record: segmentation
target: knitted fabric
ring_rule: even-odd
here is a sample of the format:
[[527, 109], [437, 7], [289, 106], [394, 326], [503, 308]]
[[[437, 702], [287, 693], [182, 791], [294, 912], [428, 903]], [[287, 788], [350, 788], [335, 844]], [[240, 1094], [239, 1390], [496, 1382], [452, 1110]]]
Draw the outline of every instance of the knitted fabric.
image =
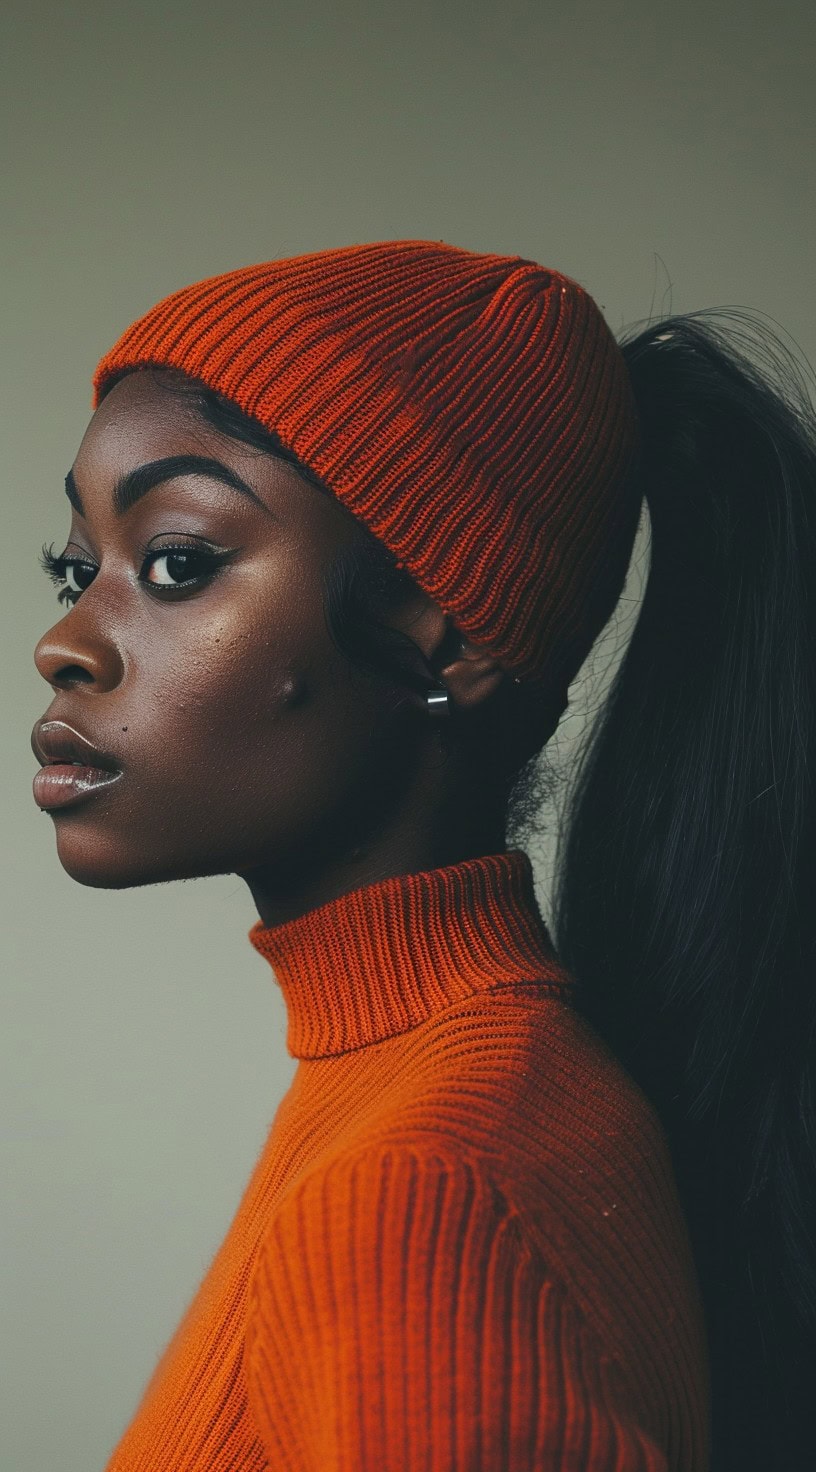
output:
[[708, 1387], [705, 1334], [695, 1272], [663, 1130], [645, 1098], [573, 1004], [576, 983], [558, 961], [536, 903], [530, 858], [520, 849], [370, 883], [276, 927], [253, 926], [251, 944], [273, 966], [288, 1015], [287, 1047], [297, 1063], [233, 1220], [107, 1467], [112, 1472], [489, 1472], [708, 1472]]
[[471, 640], [488, 648], [506, 669], [541, 683], [565, 706], [567, 688], [622, 591], [641, 502], [628, 473], [637, 443], [636, 416], [626, 365], [598, 307], [580, 285], [560, 273], [519, 257], [476, 253], [439, 242], [404, 240], [351, 246], [248, 266], [173, 292], [128, 328], [95, 368], [93, 404], [122, 371], [149, 364], [176, 367], [234, 401], [277, 435], [384, 544]]

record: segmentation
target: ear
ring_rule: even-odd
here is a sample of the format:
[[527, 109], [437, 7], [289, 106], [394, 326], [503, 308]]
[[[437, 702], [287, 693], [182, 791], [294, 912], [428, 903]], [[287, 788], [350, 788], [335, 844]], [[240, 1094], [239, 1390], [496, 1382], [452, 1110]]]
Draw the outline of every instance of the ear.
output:
[[492, 695], [501, 683], [510, 677], [487, 649], [474, 643], [456, 630], [461, 651], [452, 658], [448, 659], [438, 671], [440, 680], [446, 687], [451, 701], [458, 707], [465, 709], [474, 708]]
[[422, 651], [440, 682], [447, 688], [451, 702], [462, 709], [473, 708], [491, 696], [503, 680], [510, 678], [491, 652], [466, 637], [433, 599], [423, 593], [412, 603], [411, 610], [405, 609], [407, 617], [399, 621]]

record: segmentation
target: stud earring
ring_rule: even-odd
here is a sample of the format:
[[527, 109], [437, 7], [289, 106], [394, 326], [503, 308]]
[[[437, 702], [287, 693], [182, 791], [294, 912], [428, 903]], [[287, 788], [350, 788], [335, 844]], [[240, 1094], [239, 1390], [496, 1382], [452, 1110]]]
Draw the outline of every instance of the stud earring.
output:
[[447, 689], [443, 686], [429, 690], [426, 695], [427, 705], [429, 714], [435, 716], [440, 715], [444, 716], [449, 714], [449, 695]]

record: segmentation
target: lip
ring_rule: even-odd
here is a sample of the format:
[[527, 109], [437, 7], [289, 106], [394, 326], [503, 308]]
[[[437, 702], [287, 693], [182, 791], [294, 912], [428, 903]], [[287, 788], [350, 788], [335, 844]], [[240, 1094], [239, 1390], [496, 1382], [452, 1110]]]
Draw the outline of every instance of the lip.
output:
[[31, 738], [32, 751], [43, 765], [56, 763], [67, 764], [74, 763], [109, 772], [121, 772], [121, 765], [109, 754], [97, 748], [85, 737], [65, 721], [44, 717], [35, 723]]
[[110, 754], [99, 750], [82, 734], [64, 721], [43, 718], [35, 724], [31, 738], [32, 751], [42, 765], [33, 782], [33, 795], [38, 806], [43, 809], [60, 808], [86, 798], [108, 787], [122, 776], [122, 769]]

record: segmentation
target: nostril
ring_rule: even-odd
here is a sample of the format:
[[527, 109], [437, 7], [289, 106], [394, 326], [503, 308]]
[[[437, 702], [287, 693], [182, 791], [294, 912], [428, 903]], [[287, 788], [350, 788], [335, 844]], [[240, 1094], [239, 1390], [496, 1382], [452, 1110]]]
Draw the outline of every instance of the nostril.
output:
[[93, 683], [93, 677], [89, 671], [77, 664], [71, 664], [60, 667], [51, 677], [52, 684], [62, 686], [69, 686], [80, 684]]

